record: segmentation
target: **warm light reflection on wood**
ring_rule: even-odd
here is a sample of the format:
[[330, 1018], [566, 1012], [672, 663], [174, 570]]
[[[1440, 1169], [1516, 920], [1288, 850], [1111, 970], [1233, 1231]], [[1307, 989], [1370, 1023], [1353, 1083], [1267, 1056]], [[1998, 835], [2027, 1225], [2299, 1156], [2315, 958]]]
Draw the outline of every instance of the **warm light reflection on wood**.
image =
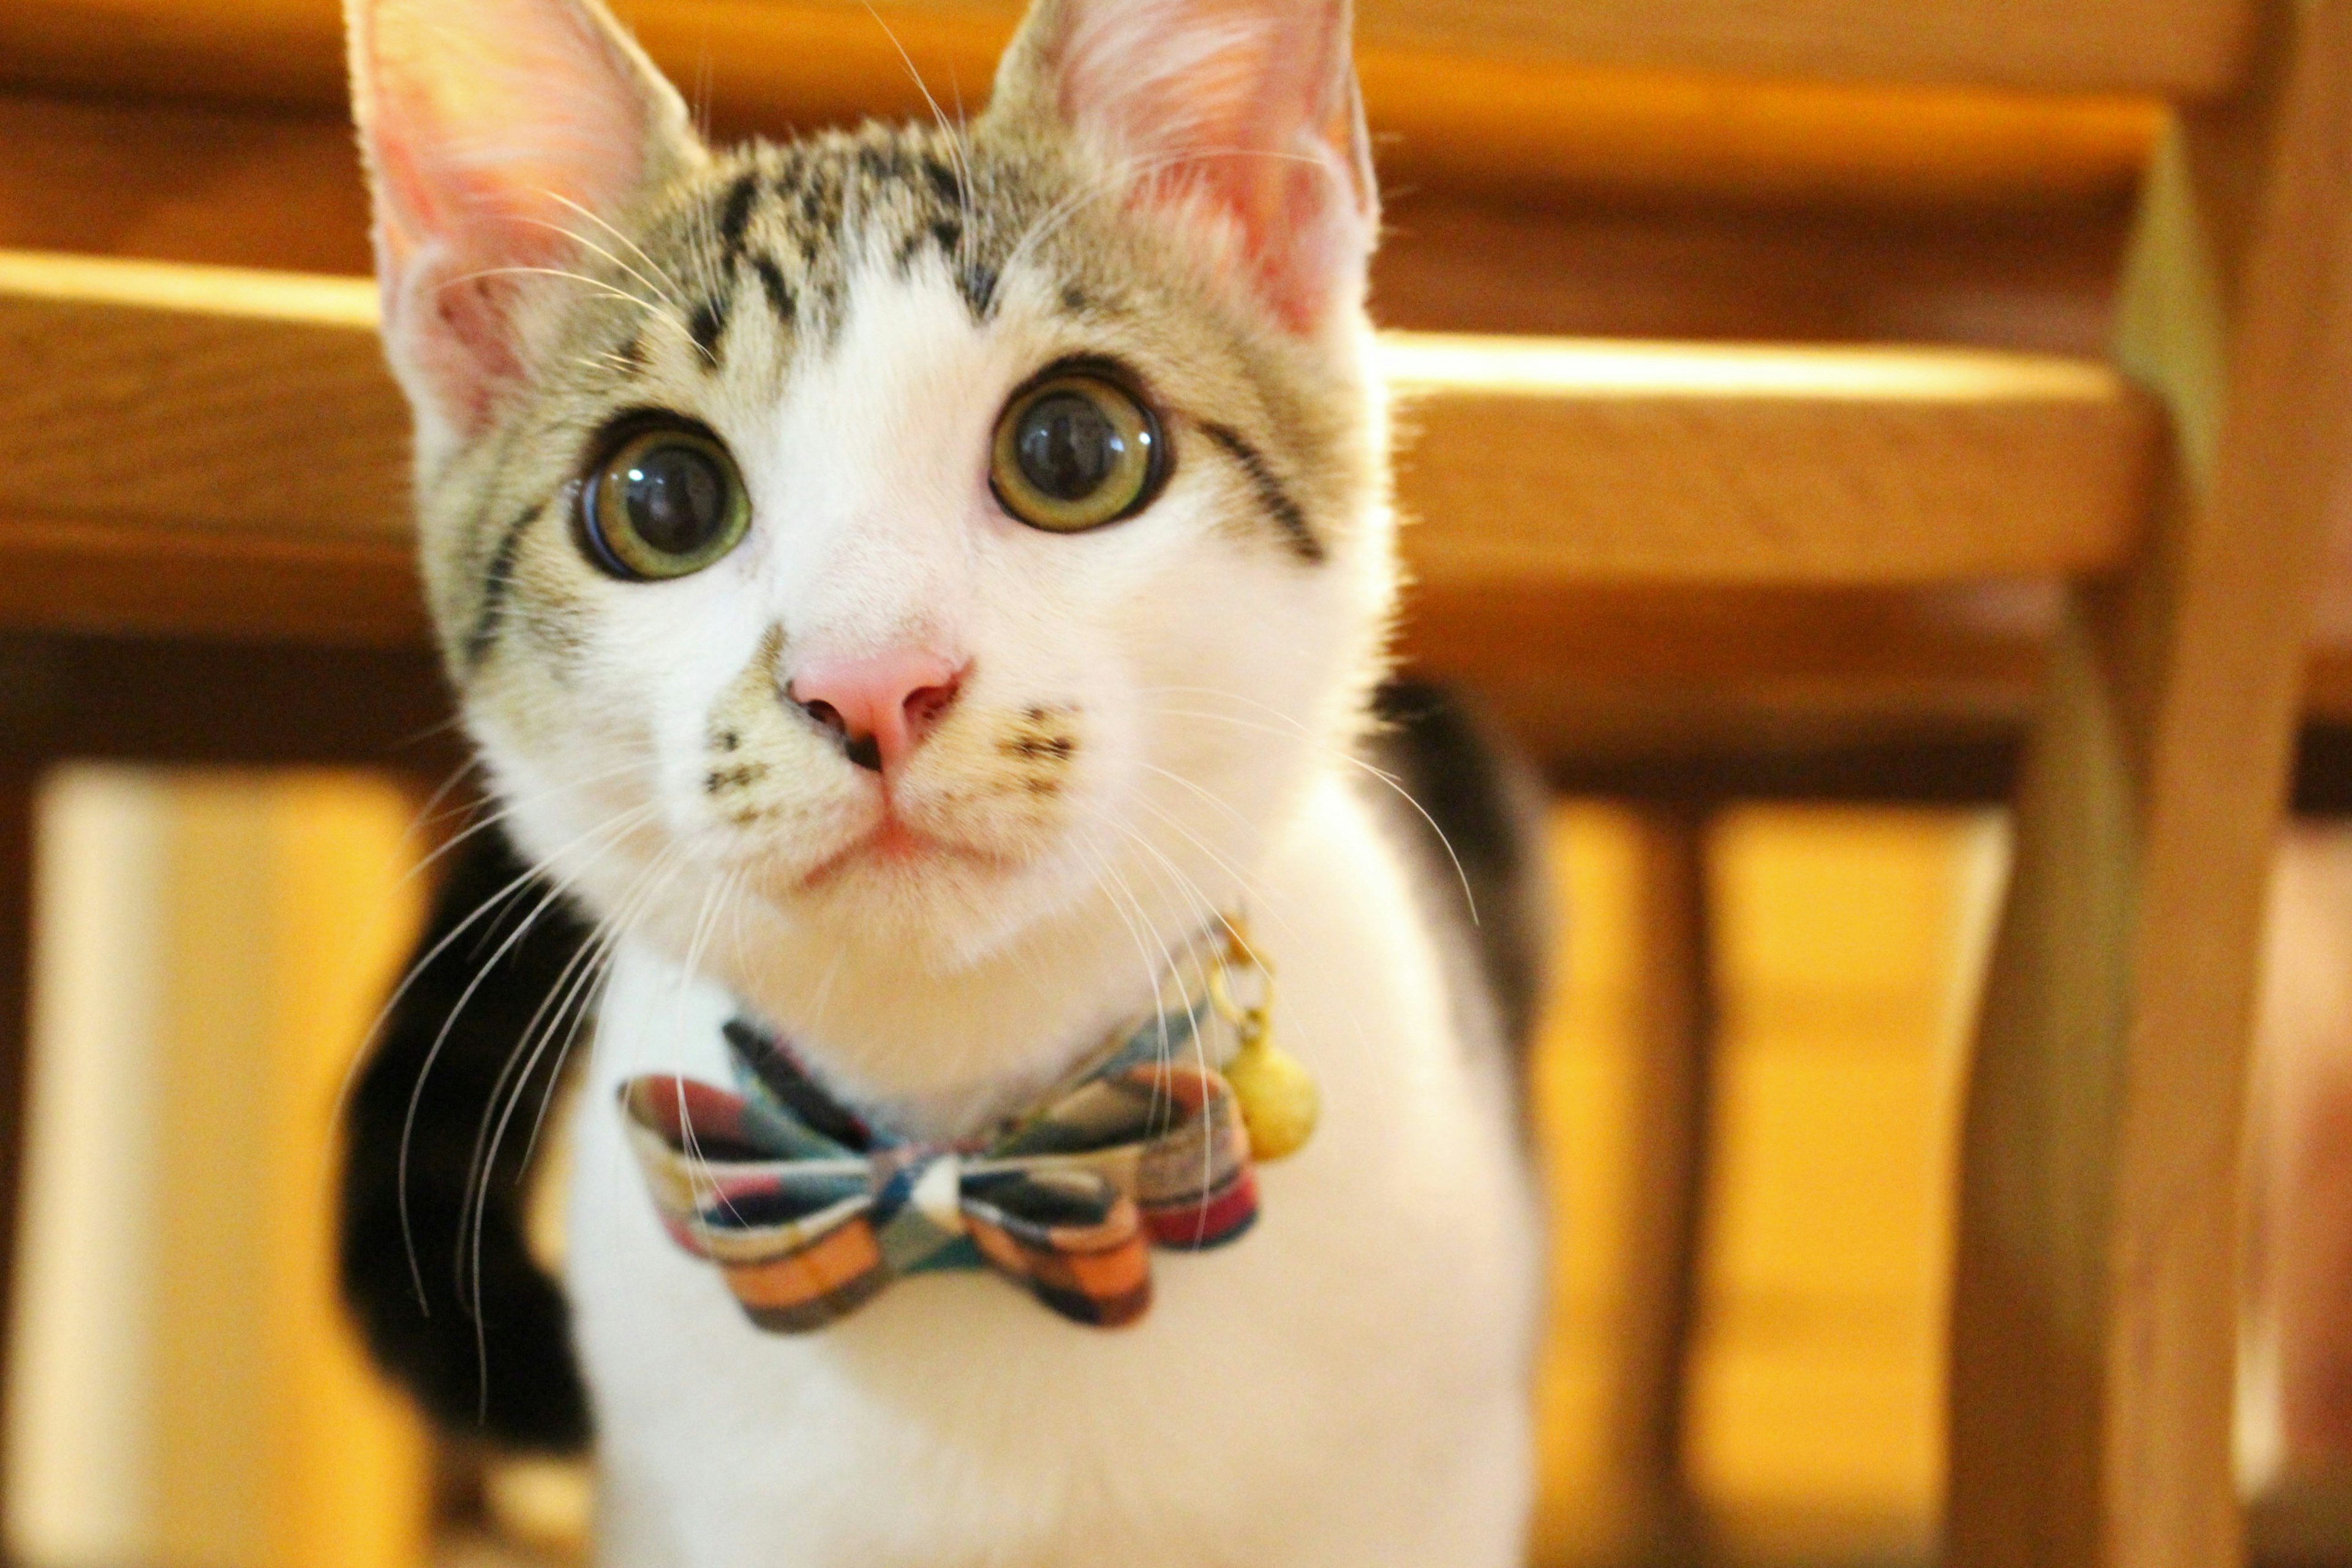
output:
[[371, 279], [328, 275], [0, 249], [0, 298], [115, 306], [373, 330], [378, 321], [377, 292]]
[[1931, 348], [1807, 348], [1391, 332], [1381, 336], [1375, 362], [1389, 384], [1407, 395], [1476, 395], [1546, 398], [1629, 397], [1981, 403], [2109, 400], [2122, 395], [2122, 381], [2105, 364], [2047, 355]]

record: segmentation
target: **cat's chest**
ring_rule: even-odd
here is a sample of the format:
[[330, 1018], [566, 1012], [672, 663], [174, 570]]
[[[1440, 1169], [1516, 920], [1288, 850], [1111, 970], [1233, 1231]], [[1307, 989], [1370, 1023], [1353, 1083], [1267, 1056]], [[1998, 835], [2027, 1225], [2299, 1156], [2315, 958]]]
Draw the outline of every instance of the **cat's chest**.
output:
[[[622, 960], [599, 1032], [595, 1088], [583, 1099], [573, 1183], [570, 1289], [595, 1405], [613, 1562], [726, 1564], [1350, 1563], [1494, 1560], [1470, 1539], [1510, 1540], [1518, 1497], [1526, 1364], [1536, 1300], [1536, 1232], [1518, 1141], [1506, 1100], [1465, 1068], [1435, 960], [1383, 851], [1349, 818], [1269, 868], [1260, 926], [1282, 942], [1282, 1029], [1324, 1083], [1326, 1122], [1303, 1153], [1258, 1172], [1260, 1218], [1234, 1244], [1204, 1254], [1153, 1253], [1150, 1311], [1128, 1329], [1084, 1328], [1055, 1315], [1003, 1278], [983, 1271], [902, 1278], [831, 1328], [801, 1336], [756, 1329], [707, 1262], [686, 1255], [656, 1222], [611, 1109], [611, 1086], [635, 1070], [723, 1075], [726, 996], [640, 955]], [[1425, 1498], [1463, 1494], [1433, 1515]]]

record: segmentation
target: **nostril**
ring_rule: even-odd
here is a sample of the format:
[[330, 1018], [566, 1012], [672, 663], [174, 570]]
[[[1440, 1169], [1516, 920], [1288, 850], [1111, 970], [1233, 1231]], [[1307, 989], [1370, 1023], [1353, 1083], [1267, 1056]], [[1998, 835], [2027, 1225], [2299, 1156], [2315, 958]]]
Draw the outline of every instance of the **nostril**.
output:
[[848, 732], [847, 722], [838, 710], [830, 702], [820, 700], [799, 702], [799, 706], [817, 723], [839, 735], [846, 737]]
[[843, 744], [845, 754], [854, 764], [867, 771], [879, 772], [883, 765], [881, 742], [874, 732], [863, 730], [854, 731], [848, 721], [837, 707], [824, 700], [803, 700], [793, 698], [797, 704], [816, 723], [835, 735]]
[[960, 692], [961, 682], [959, 678], [945, 684], [922, 687], [912, 692], [903, 701], [903, 711], [911, 735], [919, 739], [942, 719], [955, 701]]

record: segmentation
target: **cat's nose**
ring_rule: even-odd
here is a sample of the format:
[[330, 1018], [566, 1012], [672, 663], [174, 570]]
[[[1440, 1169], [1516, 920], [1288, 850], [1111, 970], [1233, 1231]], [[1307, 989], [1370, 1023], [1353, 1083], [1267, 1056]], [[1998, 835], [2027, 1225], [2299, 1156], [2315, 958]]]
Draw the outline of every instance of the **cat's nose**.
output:
[[908, 647], [850, 659], [817, 661], [794, 674], [785, 694], [814, 720], [841, 738], [848, 759], [860, 767], [876, 772], [894, 771], [947, 714], [959, 695], [966, 668], [929, 650]]

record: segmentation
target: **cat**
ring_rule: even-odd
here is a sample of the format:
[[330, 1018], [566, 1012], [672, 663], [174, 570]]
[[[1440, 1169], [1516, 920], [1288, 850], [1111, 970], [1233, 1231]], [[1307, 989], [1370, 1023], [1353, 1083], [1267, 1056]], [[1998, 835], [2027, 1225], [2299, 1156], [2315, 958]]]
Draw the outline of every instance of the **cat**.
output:
[[[495, 801], [353, 1098], [343, 1193], [343, 1284], [376, 1355], [445, 1421], [525, 1447], [594, 1448], [599, 1561], [614, 1564], [1508, 1564], [1522, 1556], [1543, 1247], [1516, 1068], [1545, 950], [1524, 787], [1445, 702], [1383, 683], [1398, 591], [1387, 416], [1364, 300], [1379, 211], [1342, 0], [1037, 0], [981, 115], [719, 150], [598, 0], [349, 0], [354, 105], [373, 194], [386, 354], [413, 406], [423, 579], [442, 651]], [[724, 1271], [701, 1256], [752, 1200], [659, 1172], [748, 1158], [707, 1109], [857, 1169], [841, 1212], [925, 1218], [956, 1270], [866, 1267], [779, 1305], [814, 1255]], [[1133, 1201], [1063, 1168], [992, 1179], [971, 1152], [1116, 1071], [1150, 1090], [1139, 1137], [1200, 1149], [1201, 1182], [1138, 1274]], [[560, 1289], [524, 1247], [515, 1188], [576, 1016], [593, 1011], [569, 1119], [568, 1239]], [[1320, 1087], [1313, 1138], [1279, 1163], [1243, 1066], [1265, 1026]], [[1077, 1254], [1074, 1219], [1017, 1258], [984, 1201], [996, 1179], [1125, 1237], [1115, 1291]], [[1237, 1239], [1198, 1253], [1213, 1204]]]

